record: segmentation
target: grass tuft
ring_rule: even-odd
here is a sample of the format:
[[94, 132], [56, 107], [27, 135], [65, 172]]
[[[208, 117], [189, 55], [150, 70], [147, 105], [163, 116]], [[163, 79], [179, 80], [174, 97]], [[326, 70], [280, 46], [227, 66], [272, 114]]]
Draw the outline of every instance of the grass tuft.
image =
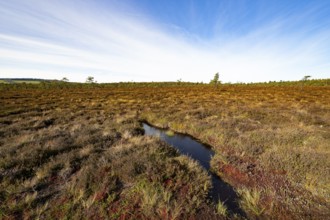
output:
[[246, 210], [255, 216], [260, 216], [265, 210], [265, 209], [261, 203], [261, 198], [260, 200], [261, 192], [261, 191], [257, 189], [253, 189], [241, 188], [237, 190], [237, 191], [241, 197], [240, 204], [243, 209]]
[[220, 216], [226, 217], [228, 214], [227, 208], [223, 202], [219, 201], [218, 202], [216, 205], [216, 210], [217, 214], [222, 215]]

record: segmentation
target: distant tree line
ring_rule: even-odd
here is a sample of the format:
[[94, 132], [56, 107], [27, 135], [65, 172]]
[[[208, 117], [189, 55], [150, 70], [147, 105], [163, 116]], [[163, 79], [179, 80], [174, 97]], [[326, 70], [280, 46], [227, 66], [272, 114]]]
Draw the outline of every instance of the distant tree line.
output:
[[[67, 82], [70, 80], [41, 80], [40, 83], [11, 83], [13, 84], [5, 83], [0, 83], [0, 90], [19, 89], [46, 89], [59, 88], [57, 89], [66, 88], [106, 88], [111, 87], [115, 88], [120, 87], [124, 88], [135, 87], [174, 87], [181, 86], [179, 87], [200, 86], [212, 86], [220, 84], [219, 75], [215, 74], [214, 78], [210, 82], [209, 84], [201, 83], [185, 82], [181, 81], [173, 82], [130, 82], [108, 83], [85, 83]], [[311, 79], [310, 80], [308, 76], [307, 80], [303, 79], [299, 81], [273, 81], [258, 83], [222, 83], [220, 87], [233, 86], [296, 86], [301, 89], [303, 83], [303, 86], [330, 86], [330, 79]], [[25, 78], [25, 80], [30, 80], [29, 78]], [[94, 81], [94, 78], [91, 79]]]

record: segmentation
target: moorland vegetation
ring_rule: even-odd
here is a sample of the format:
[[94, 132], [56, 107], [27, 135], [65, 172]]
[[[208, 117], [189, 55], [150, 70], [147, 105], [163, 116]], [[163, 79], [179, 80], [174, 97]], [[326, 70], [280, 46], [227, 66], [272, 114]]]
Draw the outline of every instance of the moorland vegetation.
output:
[[330, 80], [309, 80], [302, 82], [275, 82], [252, 84], [223, 84], [216, 86], [199, 83], [123, 83], [111, 84], [55, 82], [42, 82], [38, 84], [0, 84], [0, 219], [40, 218], [45, 219], [72, 218], [100, 219], [210, 219], [243, 218], [226, 211], [225, 203], [213, 204], [207, 196], [211, 185], [210, 177], [197, 163], [188, 157], [180, 155], [170, 146], [156, 138], [144, 136], [141, 122], [145, 121], [156, 126], [188, 134], [209, 145], [216, 152], [211, 162], [211, 170], [234, 187], [240, 198], [238, 202], [248, 219], [268, 218], [279, 219], [324, 219], [330, 215]]

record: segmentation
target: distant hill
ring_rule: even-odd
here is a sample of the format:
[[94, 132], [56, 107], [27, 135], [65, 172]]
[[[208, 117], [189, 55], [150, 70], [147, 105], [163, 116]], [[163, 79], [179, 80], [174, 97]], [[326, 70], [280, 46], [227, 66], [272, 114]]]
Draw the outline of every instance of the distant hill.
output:
[[53, 82], [58, 80], [41, 79], [35, 78], [0, 78], [0, 83], [14, 84], [17, 83], [28, 83], [37, 84], [41, 82]]

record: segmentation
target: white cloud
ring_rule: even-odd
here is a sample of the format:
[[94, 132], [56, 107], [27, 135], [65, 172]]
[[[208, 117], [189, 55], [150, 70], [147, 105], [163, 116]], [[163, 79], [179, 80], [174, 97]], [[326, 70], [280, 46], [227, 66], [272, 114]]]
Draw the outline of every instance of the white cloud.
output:
[[[0, 77], [13, 77], [58, 78], [67, 77], [72, 81], [85, 81], [87, 76], [92, 75], [98, 82], [127, 81], [175, 81], [181, 78], [186, 81], [201, 81], [208, 82], [216, 72], [220, 72], [220, 76], [223, 81], [258, 81], [299, 79], [304, 75], [309, 74], [316, 78], [322, 78], [329, 77], [329, 66], [325, 60], [329, 54], [325, 52], [324, 48], [329, 46], [329, 32], [309, 37], [301, 37], [299, 33], [293, 33], [287, 37], [279, 35], [280, 23], [273, 24], [269, 27], [256, 30], [248, 35], [239, 38], [208, 41], [197, 40], [187, 34], [170, 33], [140, 14], [117, 12], [113, 9], [102, 9], [89, 4], [73, 2], [69, 3], [57, 1], [33, 1], [28, 4], [21, 5], [21, 1], [0, 2], [0, 68]], [[300, 44], [294, 41], [299, 38]]]

